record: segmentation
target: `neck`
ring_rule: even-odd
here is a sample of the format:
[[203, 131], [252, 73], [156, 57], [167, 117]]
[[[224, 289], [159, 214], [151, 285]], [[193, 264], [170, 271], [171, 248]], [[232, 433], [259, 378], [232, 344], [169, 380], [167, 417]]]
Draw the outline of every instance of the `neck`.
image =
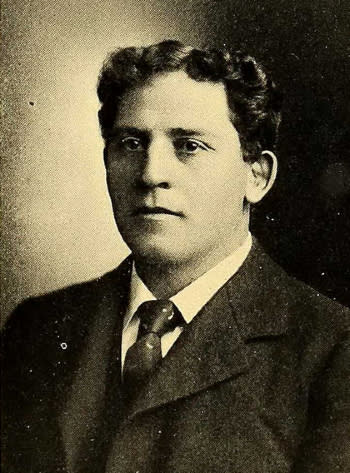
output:
[[159, 299], [167, 299], [173, 296], [190, 284], [219, 263], [239, 248], [243, 243], [247, 237], [248, 229], [240, 233], [224, 251], [222, 247], [214, 249], [204, 257], [196, 258], [192, 260], [180, 262], [166, 261], [156, 261], [134, 256], [136, 269], [139, 276], [152, 293]]

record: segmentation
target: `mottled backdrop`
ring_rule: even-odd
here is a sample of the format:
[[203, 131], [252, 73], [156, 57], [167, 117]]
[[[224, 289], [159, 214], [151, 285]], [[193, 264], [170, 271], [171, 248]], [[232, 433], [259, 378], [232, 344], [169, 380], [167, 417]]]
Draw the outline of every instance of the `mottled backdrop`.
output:
[[350, 193], [350, 142], [349, 65], [350, 9], [348, 1], [322, 0], [295, 1], [277, 0], [256, 1], [226, 0], [84, 0], [2, 0], [3, 61], [2, 94], [4, 99], [1, 170], [2, 212], [2, 304], [4, 317], [22, 298], [96, 276], [116, 265], [126, 253], [114, 226], [104, 181], [102, 147], [96, 115], [98, 104], [95, 94], [96, 79], [101, 62], [107, 53], [117, 46], [151, 43], [166, 38], [179, 39], [194, 45], [230, 45], [250, 52], [265, 63], [285, 92], [284, 119], [281, 132], [280, 156], [280, 176], [274, 191], [254, 212], [253, 228], [262, 242], [288, 270], [328, 295], [349, 305], [350, 257], [350, 222], [348, 204]]

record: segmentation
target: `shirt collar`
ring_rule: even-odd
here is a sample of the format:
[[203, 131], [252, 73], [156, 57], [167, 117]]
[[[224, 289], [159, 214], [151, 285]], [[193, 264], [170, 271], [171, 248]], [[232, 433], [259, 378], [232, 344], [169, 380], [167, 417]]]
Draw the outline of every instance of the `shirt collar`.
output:
[[[250, 232], [241, 246], [227, 257], [175, 295], [170, 298], [179, 309], [186, 323], [190, 323], [195, 316], [202, 308], [215, 294], [238, 270], [245, 260], [249, 253], [252, 245], [252, 238]], [[131, 280], [129, 304], [124, 321], [124, 329], [126, 328], [138, 308], [143, 302], [151, 300], [156, 300], [156, 298], [139, 277], [133, 264]]]

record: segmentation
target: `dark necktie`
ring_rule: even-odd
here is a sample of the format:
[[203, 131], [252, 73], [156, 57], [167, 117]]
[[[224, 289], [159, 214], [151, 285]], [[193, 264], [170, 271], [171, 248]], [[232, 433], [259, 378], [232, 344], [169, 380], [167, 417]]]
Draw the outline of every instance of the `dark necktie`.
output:
[[183, 319], [177, 307], [170, 300], [155, 300], [142, 303], [134, 315], [140, 318], [138, 337], [136, 343], [129, 348], [126, 354], [123, 373], [124, 377], [124, 387], [125, 395], [129, 398], [133, 398], [150, 375], [156, 368], [162, 359], [161, 346], [161, 338], [164, 334], [173, 330], [178, 326], [183, 325]]

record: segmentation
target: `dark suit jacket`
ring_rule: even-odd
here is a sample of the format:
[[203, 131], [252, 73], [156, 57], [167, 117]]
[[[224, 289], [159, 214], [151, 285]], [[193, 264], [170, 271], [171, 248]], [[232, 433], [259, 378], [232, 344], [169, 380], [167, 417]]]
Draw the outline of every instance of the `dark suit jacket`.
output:
[[233, 473], [330, 473], [350, 471], [349, 312], [289, 276], [254, 243], [254, 248], [238, 272], [201, 311], [184, 331], [135, 401], [127, 406], [121, 397], [120, 348], [123, 315], [126, 307], [130, 276], [130, 258], [117, 269], [98, 279], [24, 302], [9, 321], [4, 335], [5, 357], [4, 421], [5, 433], [5, 471], [13, 473], [65, 472], [178, 473], [228, 472]]

